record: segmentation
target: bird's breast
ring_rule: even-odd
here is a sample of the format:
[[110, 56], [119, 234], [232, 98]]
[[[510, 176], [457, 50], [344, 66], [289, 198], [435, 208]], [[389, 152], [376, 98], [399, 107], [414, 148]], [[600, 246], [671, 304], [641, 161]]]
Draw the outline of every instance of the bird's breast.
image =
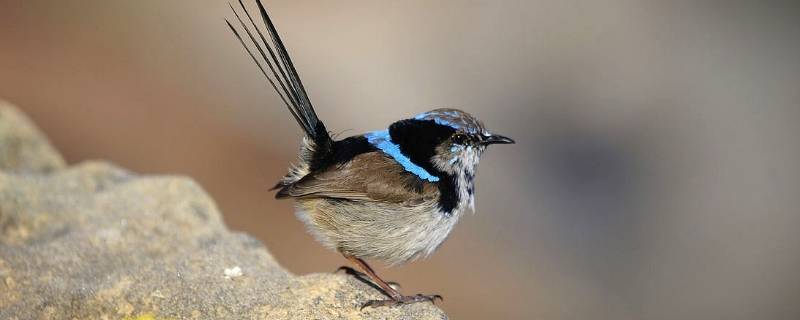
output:
[[361, 201], [346, 201], [323, 198], [315, 199], [298, 199], [297, 215], [305, 224], [314, 237], [327, 247], [362, 258], [377, 259], [392, 264], [398, 264], [430, 255], [442, 244], [458, 221], [461, 211], [457, 211], [447, 214], [441, 211], [435, 198], [422, 203], [408, 204]]

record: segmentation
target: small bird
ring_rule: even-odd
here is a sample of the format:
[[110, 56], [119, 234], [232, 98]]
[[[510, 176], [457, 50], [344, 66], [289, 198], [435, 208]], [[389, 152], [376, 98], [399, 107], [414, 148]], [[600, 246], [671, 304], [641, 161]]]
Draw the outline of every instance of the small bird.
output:
[[377, 275], [363, 259], [373, 259], [396, 265], [432, 254], [442, 244], [466, 209], [474, 210], [474, 179], [480, 156], [489, 145], [515, 143], [511, 138], [489, 132], [478, 119], [463, 111], [455, 109], [437, 109], [394, 122], [385, 129], [335, 140], [318, 117], [277, 30], [260, 0], [255, 1], [268, 36], [264, 35], [240, 0], [239, 4], [255, 34], [231, 4], [231, 9], [255, 50], [248, 46], [237, 29], [226, 19], [228, 25], [305, 133], [300, 149], [299, 160], [276, 185], [278, 199], [293, 198], [296, 202], [296, 214], [315, 238], [326, 247], [336, 250], [356, 266], [389, 298], [367, 301], [362, 307], [390, 306], [441, 299], [439, 295], [421, 295], [405, 296]]

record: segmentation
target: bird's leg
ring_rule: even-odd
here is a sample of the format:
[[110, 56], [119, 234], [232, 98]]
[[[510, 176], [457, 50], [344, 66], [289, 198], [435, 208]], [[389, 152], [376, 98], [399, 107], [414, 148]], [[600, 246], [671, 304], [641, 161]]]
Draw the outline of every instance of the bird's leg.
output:
[[384, 300], [370, 300], [362, 306], [362, 309], [368, 307], [393, 306], [412, 303], [429, 301], [433, 303], [437, 299], [442, 300], [442, 297], [438, 295], [424, 295], [404, 296], [400, 293], [388, 283], [379, 277], [367, 263], [361, 259], [351, 255], [343, 253], [344, 257], [350, 261], [360, 269], [369, 277], [371, 281], [375, 283], [390, 299]]
[[[343, 270], [347, 274], [352, 276], [378, 290], [383, 290], [369, 279], [368, 275], [353, 268], [348, 266], [341, 266], [333, 273], [337, 273]], [[393, 289], [398, 290], [402, 287], [399, 283], [392, 281], [386, 281]]]
[[366, 262], [361, 259], [348, 254], [343, 254], [346, 258], [364, 272], [362, 273], [357, 271], [351, 268], [345, 267], [340, 268], [340, 270], [345, 270], [349, 274], [351, 274], [357, 277], [365, 276], [369, 278], [371, 282], [378, 286], [386, 295], [394, 299], [402, 296], [401, 294], [385, 281], [378, 276], [374, 271]]

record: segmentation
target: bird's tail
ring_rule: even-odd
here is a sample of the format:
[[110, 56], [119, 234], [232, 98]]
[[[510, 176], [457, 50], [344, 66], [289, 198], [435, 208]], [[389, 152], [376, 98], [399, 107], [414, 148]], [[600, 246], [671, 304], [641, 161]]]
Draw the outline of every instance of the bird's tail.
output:
[[[251, 49], [234, 26], [226, 19], [226, 23], [284, 103], [294, 118], [301, 127], [312, 144], [311, 148], [314, 158], [318, 158], [329, 152], [333, 142], [323, 123], [319, 120], [291, 59], [272, 21], [260, 0], [256, 0], [263, 24], [271, 41], [267, 41], [264, 35], [241, 0], [237, 0], [249, 23], [256, 32], [257, 38], [233, 6], [229, 4], [240, 26], [245, 32], [261, 59]], [[269, 75], [265, 68], [264, 64], [270, 71]], [[313, 159], [304, 159], [310, 162]]]

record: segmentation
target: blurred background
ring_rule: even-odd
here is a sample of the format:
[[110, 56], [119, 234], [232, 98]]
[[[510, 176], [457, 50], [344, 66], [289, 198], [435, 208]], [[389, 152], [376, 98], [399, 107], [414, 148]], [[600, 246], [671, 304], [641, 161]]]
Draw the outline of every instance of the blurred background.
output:
[[[491, 130], [516, 138], [517, 145], [494, 147], [483, 158], [478, 175], [477, 214], [466, 216], [440, 250], [429, 259], [398, 267], [377, 269], [386, 278], [401, 282], [406, 293], [440, 293], [446, 298], [442, 306], [453, 319], [799, 319], [800, 311], [800, 65], [800, 5], [792, 1], [321, 1], [267, 0], [270, 10], [320, 115], [330, 129], [348, 135], [386, 127], [391, 122], [435, 107], [456, 106], [482, 118]], [[21, 107], [49, 136], [70, 163], [104, 158], [143, 174], [186, 174], [199, 181], [218, 203], [230, 228], [255, 235], [293, 273], [331, 272], [347, 261], [315, 243], [295, 218], [289, 201], [276, 201], [268, 190], [296, 157], [300, 130], [222, 21], [231, 16], [225, 1], [0, 1], [0, 97]]]

